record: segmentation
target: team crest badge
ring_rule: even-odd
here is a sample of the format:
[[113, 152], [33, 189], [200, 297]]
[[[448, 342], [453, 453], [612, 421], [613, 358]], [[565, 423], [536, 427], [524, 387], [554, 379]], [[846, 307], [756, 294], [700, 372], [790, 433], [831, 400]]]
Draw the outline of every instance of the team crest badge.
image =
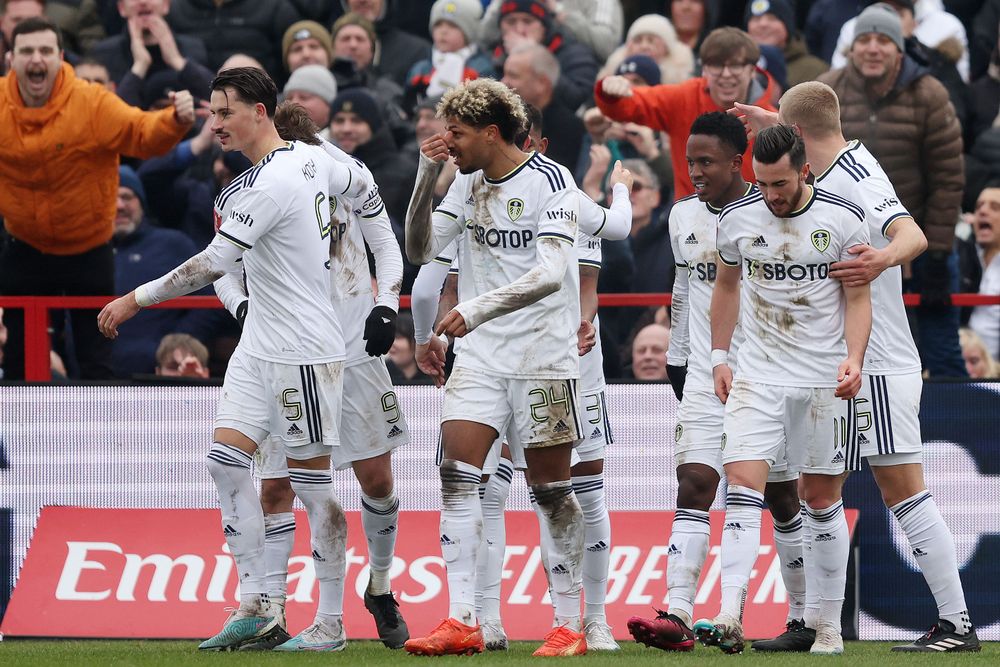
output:
[[524, 210], [524, 202], [520, 199], [516, 198], [508, 201], [507, 206], [507, 211], [511, 221], [515, 221], [520, 218]]
[[683, 433], [683, 427], [681, 424], [677, 424], [675, 428], [675, 442], [679, 442], [681, 440]]
[[827, 230], [815, 230], [811, 235], [811, 241], [815, 248], [820, 252], [825, 252], [830, 244], [830, 234]]

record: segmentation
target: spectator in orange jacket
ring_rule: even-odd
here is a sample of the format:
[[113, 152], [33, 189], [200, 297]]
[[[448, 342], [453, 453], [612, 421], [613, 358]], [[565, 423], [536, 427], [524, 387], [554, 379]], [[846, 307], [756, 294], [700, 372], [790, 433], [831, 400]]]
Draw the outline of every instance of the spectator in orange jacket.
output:
[[[129, 106], [105, 88], [77, 79], [71, 66], [63, 61], [62, 37], [56, 25], [37, 17], [20, 23], [12, 33], [12, 73], [0, 80], [0, 210], [9, 238], [0, 260], [0, 295], [114, 295], [114, 256], [110, 245], [117, 202], [119, 153], [145, 158], [166, 152], [183, 137], [194, 121], [194, 102], [187, 90], [172, 94], [172, 107], [149, 113]], [[97, 379], [111, 377], [111, 347], [95, 327], [96, 311], [75, 310], [70, 314], [80, 378]], [[5, 379], [23, 379], [23, 314], [10, 309], [6, 317], [11, 339], [6, 349]]]
[[[703, 76], [691, 78], [681, 83], [634, 88], [624, 76], [610, 76], [597, 82], [595, 89], [595, 99], [602, 113], [610, 119], [621, 122], [634, 122], [669, 134], [674, 176], [674, 198], [679, 199], [695, 193], [688, 174], [686, 159], [686, 145], [691, 124], [702, 113], [728, 110], [737, 102], [752, 100], [755, 105], [774, 111], [771, 99], [773, 80], [755, 65], [760, 57], [759, 48], [745, 32], [731, 27], [715, 29], [706, 37], [699, 50]], [[743, 176], [750, 181], [754, 181], [751, 156], [752, 142], [744, 156]]]

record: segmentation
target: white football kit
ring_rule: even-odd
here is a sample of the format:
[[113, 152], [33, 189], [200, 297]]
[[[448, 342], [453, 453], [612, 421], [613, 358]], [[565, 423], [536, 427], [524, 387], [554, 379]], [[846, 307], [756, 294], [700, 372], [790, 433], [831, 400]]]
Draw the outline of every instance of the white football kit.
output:
[[[860, 457], [868, 458], [870, 465], [889, 465], [920, 462], [922, 449], [919, 418], [919, 410], [922, 387], [921, 362], [911, 334], [902, 297], [902, 267], [896, 266], [883, 271], [870, 285], [873, 315], [872, 328], [864, 363], [862, 388], [855, 402], [860, 456], [848, 461], [849, 469], [860, 469]], [[911, 217], [897, 196], [889, 179], [875, 158], [860, 141], [853, 140], [841, 151], [829, 168], [816, 178], [816, 185], [858, 204], [865, 214], [873, 248], [883, 249], [892, 241], [887, 234], [893, 223], [900, 218]]]
[[[576, 385], [580, 369], [575, 345], [580, 313], [575, 245], [580, 199], [567, 169], [536, 153], [504, 177], [493, 181], [480, 172], [458, 175], [432, 216], [432, 251], [437, 256], [453, 239], [458, 238], [459, 303], [456, 307], [470, 330], [463, 341], [445, 392], [442, 421], [467, 420], [482, 423], [510, 436], [511, 450], [577, 442], [582, 435]], [[559, 289], [528, 305], [518, 304], [520, 294], [535, 289], [538, 276], [549, 275], [560, 283]]]
[[791, 469], [819, 474], [841, 474], [855, 447], [853, 401], [835, 398], [838, 366], [847, 353], [844, 337], [844, 293], [840, 283], [829, 277], [830, 264], [851, 257], [846, 248], [870, 241], [863, 213], [858, 206], [825, 191], [809, 186], [807, 203], [784, 219], [773, 216], [758, 191], [725, 207], [718, 219], [718, 258], [729, 266], [741, 266], [740, 307], [739, 320], [743, 335], [736, 362], [733, 386], [725, 410], [722, 461], [763, 460], [773, 465], [784, 450]]
[[[723, 468], [721, 447], [725, 406], [714, 393], [714, 383], [710, 359], [711, 343], [710, 310], [717, 269], [716, 239], [720, 209], [698, 199], [696, 194], [677, 200], [671, 209], [668, 220], [670, 240], [676, 267], [671, 315], [673, 330], [668, 351], [668, 363], [675, 366], [687, 365], [687, 374], [674, 435], [676, 465], [699, 464], [710, 466], [722, 477]], [[788, 470], [783, 451], [776, 458], [768, 477], [768, 482], [778, 482], [796, 478], [798, 473]], [[730, 360], [738, 357], [738, 341], [740, 334], [736, 331], [730, 349]], [[748, 184], [745, 196], [757, 191], [754, 185]]]
[[329, 298], [329, 239], [331, 226], [328, 201], [331, 195], [360, 196], [368, 186], [355, 170], [330, 160], [324, 150], [294, 141], [271, 152], [218, 195], [214, 206], [222, 221], [217, 234], [241, 249], [249, 302], [243, 333], [226, 374], [215, 426], [235, 428], [260, 444], [269, 433], [281, 439], [290, 458], [303, 459], [331, 453], [338, 440], [345, 346], [340, 324]]

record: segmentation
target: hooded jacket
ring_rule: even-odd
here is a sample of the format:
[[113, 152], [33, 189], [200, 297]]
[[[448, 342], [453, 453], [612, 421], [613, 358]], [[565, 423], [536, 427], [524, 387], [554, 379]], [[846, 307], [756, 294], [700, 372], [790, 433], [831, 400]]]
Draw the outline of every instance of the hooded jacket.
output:
[[962, 131], [945, 87], [923, 67], [906, 55], [892, 89], [883, 97], [874, 100], [866, 90], [864, 78], [853, 65], [821, 75], [819, 80], [831, 86], [839, 96], [844, 136], [861, 140], [883, 167], [902, 202], [926, 235], [930, 250], [951, 251], [960, 208], [964, 179]]
[[130, 106], [104, 88], [76, 78], [70, 65], [63, 63], [55, 81], [49, 101], [43, 107], [29, 108], [23, 104], [14, 72], [0, 80], [0, 212], [11, 235], [44, 253], [59, 255], [80, 254], [106, 243], [112, 236], [118, 185], [119, 153], [143, 159], [165, 153], [181, 139], [190, 127], [176, 122], [172, 108], [147, 113]]
[[[604, 94], [602, 88], [603, 80], [598, 81], [595, 88], [595, 100], [602, 113], [612, 120], [623, 122], [634, 122], [656, 130], [667, 132], [670, 138], [671, 157], [674, 173], [674, 198], [679, 199], [694, 193], [694, 187], [689, 178], [686, 159], [686, 145], [691, 125], [697, 117], [703, 113], [727, 110], [719, 108], [709, 95], [706, 79], [702, 77], [694, 77], [682, 83], [633, 88], [631, 97], [611, 97]], [[750, 86], [749, 103], [773, 111], [774, 107], [771, 101], [774, 83], [770, 77], [757, 67]], [[753, 145], [752, 140], [744, 155], [742, 173], [746, 179], [755, 182], [751, 158]]]

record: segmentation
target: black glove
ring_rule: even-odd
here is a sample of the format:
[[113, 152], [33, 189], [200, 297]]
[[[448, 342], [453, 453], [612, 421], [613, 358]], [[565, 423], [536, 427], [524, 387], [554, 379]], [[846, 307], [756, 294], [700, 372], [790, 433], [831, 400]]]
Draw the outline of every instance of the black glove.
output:
[[681, 366], [668, 365], [666, 367], [667, 371], [667, 375], [678, 401], [682, 400], [683, 390], [686, 378], [687, 370], [687, 365]]
[[949, 252], [937, 250], [929, 252], [922, 262], [920, 279], [921, 283], [921, 308], [927, 310], [937, 310], [946, 308], [952, 305], [950, 293], [951, 279], [948, 267]]
[[239, 326], [241, 330], [243, 329], [248, 310], [248, 300], [243, 300], [237, 307], [235, 315]]
[[363, 338], [367, 341], [365, 349], [370, 356], [379, 356], [388, 353], [395, 339], [397, 313], [387, 306], [375, 306], [365, 321], [365, 325]]

